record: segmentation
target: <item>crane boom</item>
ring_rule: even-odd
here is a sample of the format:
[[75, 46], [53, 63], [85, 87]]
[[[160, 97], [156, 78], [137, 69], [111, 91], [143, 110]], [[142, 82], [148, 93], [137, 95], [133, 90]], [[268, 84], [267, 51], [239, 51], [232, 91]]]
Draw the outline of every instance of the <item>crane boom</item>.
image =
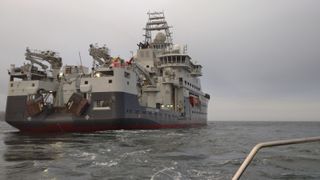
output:
[[95, 45], [91, 44], [90, 47], [89, 52], [90, 56], [92, 56], [95, 61], [98, 62], [99, 65], [103, 65], [108, 66], [111, 64], [111, 58], [109, 54], [109, 49], [105, 46], [100, 47], [97, 45]]
[[155, 81], [154, 80], [150, 75], [150, 74], [147, 69], [146, 69], [141, 65], [137, 62], [135, 60], [132, 64], [134, 69], [135, 70], [137, 74], [143, 74], [144, 77], [149, 81], [151, 85], [155, 85]]
[[30, 50], [28, 47], [26, 50], [25, 57], [26, 55], [26, 60], [28, 60], [39, 65], [44, 69], [46, 69], [49, 67], [40, 62], [43, 61], [45, 61], [49, 63], [51, 66], [51, 68], [56, 70], [61, 68], [62, 66], [62, 58], [58, 56], [56, 52], [47, 50], [49, 51]]
[[37, 64], [42, 67], [42, 69], [46, 70], [48, 67], [48, 66], [42, 63], [34, 58], [32, 58], [28, 56], [27, 55], [25, 59], [30, 61], [32, 65], [33, 64]]

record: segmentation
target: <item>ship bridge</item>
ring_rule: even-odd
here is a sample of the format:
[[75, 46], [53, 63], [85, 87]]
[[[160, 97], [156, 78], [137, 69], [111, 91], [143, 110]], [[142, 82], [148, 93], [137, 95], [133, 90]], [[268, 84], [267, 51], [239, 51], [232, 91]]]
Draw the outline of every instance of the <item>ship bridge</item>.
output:
[[166, 54], [164, 55], [158, 56], [159, 60], [159, 68], [174, 67], [178, 68], [182, 68], [188, 71], [193, 76], [202, 76], [202, 66], [198, 64], [193, 63], [190, 56], [185, 54]]

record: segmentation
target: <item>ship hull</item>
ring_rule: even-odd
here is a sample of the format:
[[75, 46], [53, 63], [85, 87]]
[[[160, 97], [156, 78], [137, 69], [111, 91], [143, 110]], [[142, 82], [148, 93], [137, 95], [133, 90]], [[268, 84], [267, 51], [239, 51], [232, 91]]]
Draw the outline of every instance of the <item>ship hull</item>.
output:
[[97, 93], [92, 93], [91, 102], [101, 99], [113, 99], [114, 101], [109, 109], [95, 109], [93, 102], [81, 116], [76, 116], [71, 113], [63, 111], [58, 112], [51, 109], [47, 109], [35, 116], [29, 116], [26, 109], [27, 96], [8, 96], [7, 100], [6, 115], [6, 119], [7, 123], [23, 132], [45, 133], [52, 132], [86, 132], [110, 130], [129, 129], [154, 129], [177, 128], [186, 128], [203, 126], [207, 124], [206, 108], [201, 112], [196, 113], [192, 109], [187, 98], [185, 104], [189, 113], [180, 113], [161, 109], [144, 107], [140, 106], [137, 96], [122, 92], [101, 92]]
[[130, 119], [114, 119], [118, 123], [98, 122], [91, 122], [90, 124], [86, 123], [64, 123], [60, 122], [54, 123], [27, 123], [23, 122], [15, 123], [11, 123], [9, 124], [18, 129], [22, 132], [41, 133], [62, 132], [91, 132], [95, 131], [116, 130], [137, 130], [141, 129], [142, 130], [163, 129], [186, 128], [198, 127], [207, 125], [204, 123], [182, 123], [160, 124], [156, 122], [152, 122], [152, 120]]

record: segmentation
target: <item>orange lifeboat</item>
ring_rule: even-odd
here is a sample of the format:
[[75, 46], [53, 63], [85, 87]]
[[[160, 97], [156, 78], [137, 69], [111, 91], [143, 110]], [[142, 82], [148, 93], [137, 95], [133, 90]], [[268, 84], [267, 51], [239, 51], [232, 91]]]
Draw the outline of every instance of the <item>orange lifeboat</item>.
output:
[[189, 101], [192, 107], [196, 106], [200, 104], [199, 98], [193, 96], [189, 96]]

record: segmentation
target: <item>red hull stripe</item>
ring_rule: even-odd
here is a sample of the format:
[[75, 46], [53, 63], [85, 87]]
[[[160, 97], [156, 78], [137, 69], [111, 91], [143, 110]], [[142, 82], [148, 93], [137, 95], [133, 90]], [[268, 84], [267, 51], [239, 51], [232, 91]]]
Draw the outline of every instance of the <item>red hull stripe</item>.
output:
[[104, 125], [80, 126], [76, 126], [73, 124], [49, 124], [51, 125], [47, 125], [40, 127], [27, 127], [29, 128], [23, 127], [24, 128], [16, 127], [21, 130], [19, 131], [26, 132], [39, 133], [60, 132], [90, 132], [97, 131], [112, 130], [116, 130], [123, 129], [127, 130], [148, 129], [162, 129], [179, 128], [183, 128], [198, 127], [206, 125], [207, 124], [166, 124], [162, 125], [158, 124], [148, 125], [140, 125], [120, 126], [113, 126], [109, 125], [105, 126]]

